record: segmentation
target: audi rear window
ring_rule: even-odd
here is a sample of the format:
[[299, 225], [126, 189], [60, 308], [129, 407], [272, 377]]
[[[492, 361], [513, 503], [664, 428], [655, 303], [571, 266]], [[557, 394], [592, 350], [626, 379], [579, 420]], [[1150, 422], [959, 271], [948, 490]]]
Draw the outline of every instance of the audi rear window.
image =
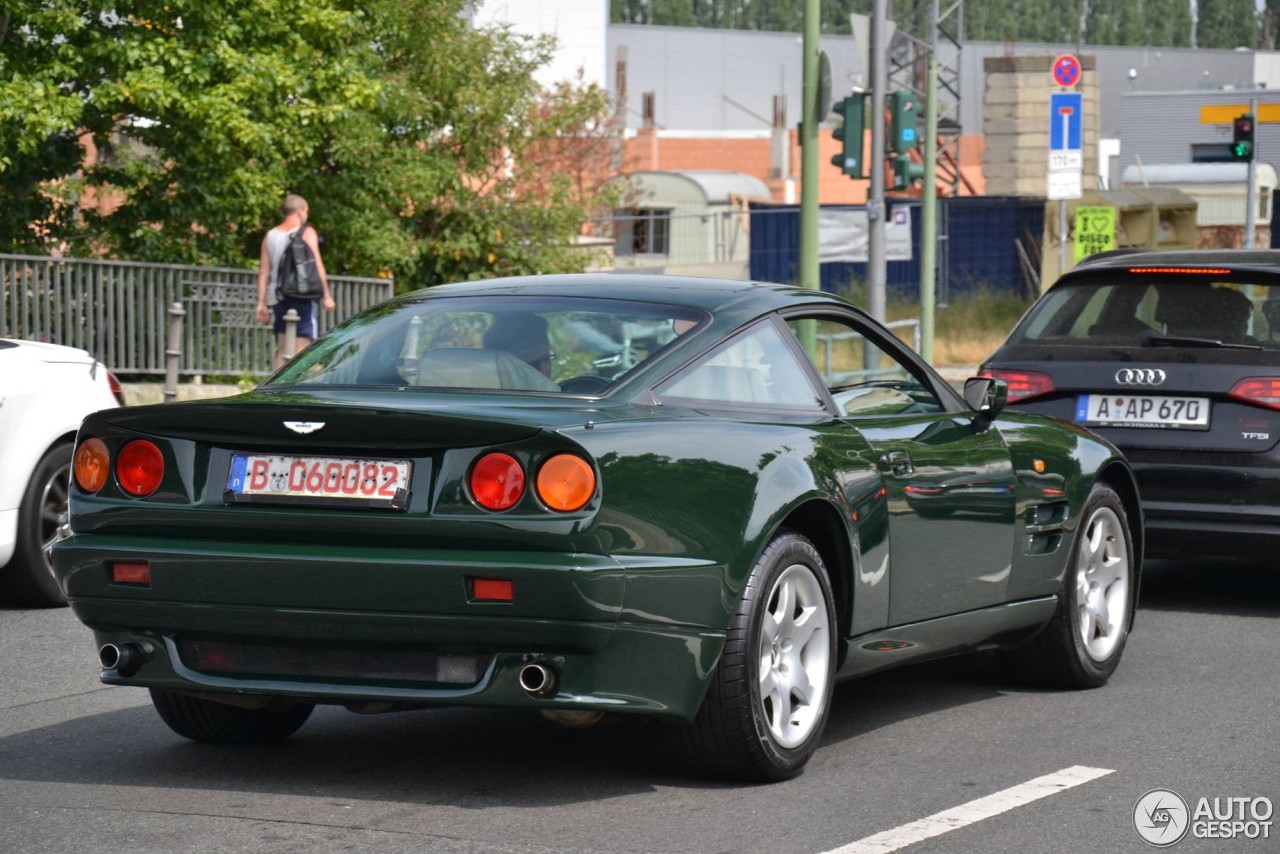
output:
[[1171, 275], [1138, 276], [1119, 270], [1055, 288], [1041, 298], [1010, 337], [1010, 343], [1037, 343], [1079, 346], [1115, 346], [1166, 343], [1219, 343], [1225, 346], [1253, 346], [1280, 350], [1280, 283], [1245, 281], [1222, 281], [1203, 276]]

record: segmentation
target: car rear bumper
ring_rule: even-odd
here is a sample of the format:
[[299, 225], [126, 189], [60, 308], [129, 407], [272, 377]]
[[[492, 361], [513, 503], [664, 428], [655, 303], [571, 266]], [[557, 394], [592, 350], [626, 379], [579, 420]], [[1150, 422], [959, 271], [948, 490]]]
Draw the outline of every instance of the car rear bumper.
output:
[[1123, 449], [1134, 468], [1144, 512], [1147, 554], [1152, 557], [1211, 556], [1251, 559], [1273, 555], [1280, 546], [1280, 469], [1272, 453], [1244, 455], [1218, 452], [1156, 451], [1145, 449]]
[[18, 520], [18, 509], [0, 510], [0, 567], [5, 566], [12, 557], [15, 549]]
[[[164, 688], [204, 694], [290, 697], [316, 703], [493, 706], [648, 713], [688, 720], [695, 714], [724, 643], [724, 631], [656, 614], [627, 612], [624, 600], [628, 568], [603, 555], [466, 551], [323, 550], [323, 554], [273, 553], [264, 547], [203, 543], [162, 550], [151, 540], [79, 534], [55, 548], [55, 567], [75, 615], [94, 631], [99, 647], [108, 644], [140, 650], [136, 672], [107, 668], [101, 677], [108, 684]], [[468, 599], [468, 578], [511, 578], [514, 593], [510, 603]], [[145, 560], [150, 568], [151, 586], [110, 584], [111, 564]], [[519, 672], [527, 664], [540, 664], [554, 672], [555, 692], [537, 695], [520, 687]], [[654, 566], [660, 577], [690, 568]], [[705, 567], [701, 567], [694, 583], [705, 586]]]
[[1239, 512], [1233, 512], [1220, 506], [1192, 503], [1144, 502], [1146, 555], [1157, 558], [1204, 557], [1238, 558], [1244, 560], [1273, 559], [1280, 547], [1280, 514], [1272, 512], [1257, 512], [1259, 508], [1244, 508]]

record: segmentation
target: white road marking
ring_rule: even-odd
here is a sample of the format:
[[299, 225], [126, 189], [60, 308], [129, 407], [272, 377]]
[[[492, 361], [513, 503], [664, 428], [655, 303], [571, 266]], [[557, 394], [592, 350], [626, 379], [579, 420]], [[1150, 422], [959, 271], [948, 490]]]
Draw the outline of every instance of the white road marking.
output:
[[941, 835], [1112, 773], [1114, 769], [1073, 766], [1057, 772], [1043, 776], [916, 821], [865, 838], [825, 853], [830, 854], [887, 854], [918, 842]]

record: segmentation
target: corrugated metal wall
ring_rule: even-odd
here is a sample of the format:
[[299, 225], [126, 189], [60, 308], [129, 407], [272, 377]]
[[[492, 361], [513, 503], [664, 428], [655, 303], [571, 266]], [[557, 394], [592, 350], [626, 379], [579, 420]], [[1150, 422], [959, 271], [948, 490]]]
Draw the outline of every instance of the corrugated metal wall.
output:
[[[1280, 103], [1280, 91], [1263, 89], [1230, 91], [1201, 90], [1160, 93], [1135, 92], [1124, 95], [1121, 113], [1121, 152], [1113, 164], [1116, 179], [1128, 165], [1145, 164], [1187, 163], [1191, 161], [1191, 147], [1193, 143], [1231, 142], [1231, 128], [1227, 126], [1204, 125], [1199, 122], [1201, 105], [1228, 104], [1247, 105], [1252, 97], [1262, 103]], [[1280, 124], [1260, 124], [1256, 128], [1256, 152], [1259, 162], [1280, 163]]]

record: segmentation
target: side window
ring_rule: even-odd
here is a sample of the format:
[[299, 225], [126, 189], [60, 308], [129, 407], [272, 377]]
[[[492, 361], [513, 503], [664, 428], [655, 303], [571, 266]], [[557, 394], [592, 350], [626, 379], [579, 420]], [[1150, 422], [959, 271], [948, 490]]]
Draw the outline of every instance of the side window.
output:
[[705, 357], [701, 363], [656, 389], [658, 397], [750, 406], [777, 406], [822, 409], [821, 398], [811, 384], [801, 364], [776, 327], [765, 322]]
[[940, 412], [944, 408], [934, 393], [894, 354], [883, 349], [850, 324], [829, 318], [789, 319], [788, 326], [801, 342], [842, 413], [847, 416], [878, 416], [914, 413]]

